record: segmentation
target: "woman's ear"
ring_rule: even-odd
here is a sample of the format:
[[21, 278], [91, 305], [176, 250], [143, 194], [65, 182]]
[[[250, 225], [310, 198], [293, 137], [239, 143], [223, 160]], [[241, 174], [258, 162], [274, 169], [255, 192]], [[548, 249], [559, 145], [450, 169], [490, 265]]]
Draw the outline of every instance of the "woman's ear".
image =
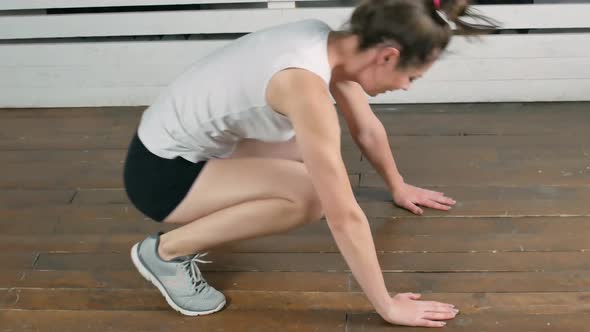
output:
[[388, 46], [389, 47], [384, 47], [379, 51], [377, 60], [379, 65], [380, 64], [386, 64], [392, 63], [396, 66], [399, 60], [400, 54], [400, 53], [398, 49], [397, 48]]

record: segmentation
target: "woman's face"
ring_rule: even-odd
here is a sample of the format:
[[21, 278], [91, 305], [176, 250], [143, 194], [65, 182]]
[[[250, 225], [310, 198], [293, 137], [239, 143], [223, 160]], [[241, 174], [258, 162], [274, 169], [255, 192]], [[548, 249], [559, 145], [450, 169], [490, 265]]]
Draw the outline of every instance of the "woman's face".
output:
[[423, 76], [432, 66], [433, 62], [428, 63], [419, 67], [413, 66], [409, 66], [402, 68], [398, 68], [399, 58], [399, 51], [394, 48], [388, 47], [377, 51], [374, 61], [363, 69], [358, 76], [358, 82], [363, 88], [368, 95], [373, 96], [390, 91], [400, 90], [408, 90], [413, 81]]

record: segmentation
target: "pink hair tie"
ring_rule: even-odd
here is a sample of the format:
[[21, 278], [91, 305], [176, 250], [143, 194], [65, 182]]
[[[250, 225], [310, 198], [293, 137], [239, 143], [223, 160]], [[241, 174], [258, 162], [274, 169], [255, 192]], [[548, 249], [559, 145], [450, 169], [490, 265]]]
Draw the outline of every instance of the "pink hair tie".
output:
[[435, 9], [438, 9], [436, 10], [440, 9], [441, 4], [441, 0], [432, 0], [434, 1], [434, 5]]

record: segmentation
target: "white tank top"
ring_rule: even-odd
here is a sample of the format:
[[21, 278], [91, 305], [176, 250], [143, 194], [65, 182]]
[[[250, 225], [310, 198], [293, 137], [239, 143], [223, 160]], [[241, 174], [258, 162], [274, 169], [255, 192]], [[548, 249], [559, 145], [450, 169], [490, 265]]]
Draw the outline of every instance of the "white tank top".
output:
[[307, 69], [321, 77], [328, 87], [331, 75], [327, 51], [328, 34], [331, 30], [327, 24], [318, 20], [307, 20], [273, 27], [246, 35], [200, 59], [163, 91], [154, 103], [144, 111], [138, 130], [139, 137], [148, 150], [163, 158], [172, 159], [178, 156], [193, 162], [211, 159], [229, 157], [240, 140], [247, 138], [270, 142], [287, 141], [294, 136], [293, 126], [287, 117], [271, 109], [267, 104], [265, 96], [268, 82], [277, 72], [290, 67]]

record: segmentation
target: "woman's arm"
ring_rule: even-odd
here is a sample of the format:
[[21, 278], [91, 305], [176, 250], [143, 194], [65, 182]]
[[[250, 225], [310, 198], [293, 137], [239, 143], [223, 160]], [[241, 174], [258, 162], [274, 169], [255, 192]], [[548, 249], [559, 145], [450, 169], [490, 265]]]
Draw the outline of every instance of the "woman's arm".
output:
[[307, 71], [299, 69], [290, 69], [277, 73], [269, 85], [268, 96], [269, 104], [276, 110], [288, 116], [294, 127], [299, 147], [305, 164], [320, 198], [330, 230], [339, 248], [355, 277], [378, 312], [385, 313], [391, 304], [391, 298], [386, 289], [367, 219], [355, 199], [340, 151], [340, 129], [336, 112], [324, 83], [320, 78]]
[[353, 138], [365, 156], [384, 180], [390, 191], [396, 204], [418, 215], [424, 213], [419, 205], [441, 210], [449, 210], [451, 205], [455, 204], [455, 200], [444, 196], [444, 193], [427, 190], [408, 185], [398, 171], [389, 143], [386, 131], [380, 120], [376, 117], [370, 108], [366, 95], [357, 83], [349, 81], [332, 84], [331, 91], [341, 111], [345, 117]]
[[451, 305], [437, 302], [425, 301], [417, 301], [420, 295], [400, 294], [393, 298], [387, 292], [368, 221], [355, 199], [340, 151], [340, 129], [336, 111], [329, 96], [329, 92], [320, 78], [314, 74], [302, 69], [288, 69], [275, 75], [269, 84], [267, 95], [268, 104], [274, 109], [287, 115], [293, 124], [302, 156], [318, 194], [324, 210], [329, 228], [344, 258], [361, 287], [379, 314], [386, 320], [392, 323], [416, 326], [442, 326], [443, 323], [434, 321], [438, 319], [449, 319], [455, 316]]
[[331, 91], [338, 105], [339, 109], [345, 117], [348, 126], [352, 137], [355, 142], [369, 161], [384, 180], [392, 192], [394, 188], [403, 183], [403, 179], [398, 170], [390, 148], [385, 129], [380, 120], [375, 116], [368, 103], [368, 98], [361, 88], [357, 83], [350, 81], [345, 81], [332, 84]]

